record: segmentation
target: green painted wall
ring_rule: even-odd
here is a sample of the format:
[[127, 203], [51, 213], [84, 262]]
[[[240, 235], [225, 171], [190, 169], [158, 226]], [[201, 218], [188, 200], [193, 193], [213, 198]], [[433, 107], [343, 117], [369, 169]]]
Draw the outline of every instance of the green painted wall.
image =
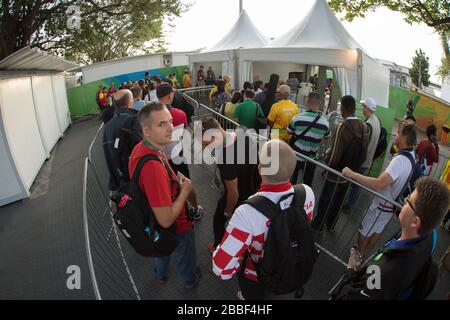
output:
[[72, 88], [67, 91], [68, 101], [70, 113], [72, 117], [76, 117], [99, 112], [99, 108], [97, 104], [95, 99], [96, 93], [100, 85], [108, 86], [103, 80], [98, 81]]
[[415, 106], [414, 112], [413, 114], [417, 122], [417, 126], [420, 130], [425, 131], [427, 126], [432, 123], [438, 128], [439, 132], [443, 125], [450, 126], [450, 106], [442, 101], [419, 93], [391, 86], [389, 96], [389, 103], [390, 109], [394, 110], [396, 118], [403, 118], [406, 113], [406, 107], [409, 97], [412, 95]]
[[187, 68], [187, 66], [178, 66], [174, 67], [170, 67], [157, 69], [146, 70], [123, 75], [116, 76], [75, 87], [67, 90], [69, 109], [71, 116], [74, 117], [86, 115], [92, 113], [96, 113], [100, 111], [95, 100], [96, 92], [101, 84], [102, 85], [109, 88], [112, 83], [116, 84], [116, 88], [120, 87], [120, 84], [129, 80], [133, 81], [137, 81], [144, 78], [145, 71], [149, 71], [152, 76], [156, 74], [162, 79], [166, 77], [168, 74], [176, 72], [177, 76], [178, 84], [182, 86], [182, 81], [184, 72]]

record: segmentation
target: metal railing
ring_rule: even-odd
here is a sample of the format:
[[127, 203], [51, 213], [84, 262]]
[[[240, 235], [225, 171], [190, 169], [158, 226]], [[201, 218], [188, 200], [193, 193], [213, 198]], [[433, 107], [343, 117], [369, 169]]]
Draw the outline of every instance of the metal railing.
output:
[[140, 295], [128, 266], [125, 256], [120, 238], [121, 234], [117, 230], [112, 217], [114, 209], [110, 203], [108, 185], [109, 175], [103, 154], [102, 141], [104, 127], [103, 123], [98, 130], [89, 148], [88, 156], [85, 160], [83, 194], [83, 211], [85, 235], [90, 273], [95, 295], [98, 300], [105, 299], [109, 300], [124, 299], [140, 299]]
[[[110, 204], [108, 186], [109, 174], [103, 152], [102, 139], [104, 128], [102, 124], [89, 147], [89, 153], [85, 163], [83, 194], [83, 202], [85, 234], [91, 279], [97, 299], [140, 299], [141, 295], [134, 281], [133, 274], [128, 265], [127, 260], [135, 254], [129, 244], [117, 230], [112, 218], [114, 207]], [[316, 203], [318, 203], [323, 185], [322, 172], [331, 173], [351, 184], [359, 186], [362, 191], [357, 209], [350, 215], [340, 215], [334, 232], [325, 231], [317, 237], [316, 244], [320, 251], [345, 268], [351, 246], [355, 243], [359, 225], [364, 216], [373, 197], [378, 197], [400, 209], [401, 205], [394, 202], [358, 183], [342, 176], [342, 174], [328, 167], [321, 162], [309, 158], [297, 152], [298, 159], [316, 165], [316, 173], [312, 188], [316, 196]], [[238, 129], [239, 124], [225, 117], [200, 101], [204, 101], [212, 87], [203, 87], [183, 90], [184, 97], [194, 106], [195, 113], [193, 119], [198, 120], [207, 115], [214, 116], [225, 129]], [[381, 241], [392, 235], [393, 231], [398, 229], [398, 225], [393, 218], [383, 234]], [[265, 137], [257, 135], [258, 140], [265, 141]], [[339, 276], [342, 270], [334, 270]], [[204, 174], [209, 174], [210, 170], [204, 170]], [[332, 208], [340, 211], [341, 208]], [[201, 190], [207, 193], [209, 190]], [[314, 282], [308, 285], [314, 286]]]
[[[305, 163], [310, 163], [316, 166], [315, 175], [312, 186], [316, 198], [315, 215], [317, 214], [317, 210], [320, 198], [322, 194], [324, 182], [323, 174], [334, 174], [338, 180], [347, 182], [348, 186], [343, 202], [339, 208], [328, 208], [325, 214], [325, 218], [329, 216], [332, 211], [337, 211], [333, 232], [326, 231], [319, 233], [316, 242], [317, 247], [336, 261], [345, 266], [351, 247], [356, 243], [359, 227], [366, 215], [374, 197], [379, 198], [381, 202], [391, 205], [396, 208], [401, 209], [402, 205], [367, 187], [355, 181], [343, 176], [341, 173], [329, 167], [323, 163], [296, 152], [297, 159]], [[194, 96], [203, 96], [208, 95], [205, 93], [201, 94], [202, 90], [207, 92], [211, 88], [195, 88], [195, 91], [185, 90], [183, 91], [185, 98], [193, 104], [195, 109], [195, 120], [199, 120], [205, 116], [214, 116], [224, 129], [235, 129], [239, 127], [238, 123], [224, 116], [203, 103], [195, 100]], [[361, 192], [357, 205], [351, 214], [341, 214], [342, 208], [348, 197], [352, 186], [360, 187]], [[387, 240], [399, 231], [399, 225], [395, 218], [388, 223], [379, 242]], [[265, 137], [258, 135], [258, 140], [267, 141]], [[332, 191], [333, 195], [337, 192], [337, 184]], [[304, 174], [304, 170], [302, 170], [302, 181]]]

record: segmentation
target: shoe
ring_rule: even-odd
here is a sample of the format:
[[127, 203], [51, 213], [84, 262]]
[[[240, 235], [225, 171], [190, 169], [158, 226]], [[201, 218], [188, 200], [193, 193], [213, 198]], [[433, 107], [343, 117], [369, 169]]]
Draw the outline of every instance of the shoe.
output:
[[194, 221], [200, 221], [202, 218], [204, 213], [204, 209], [200, 205], [198, 206], [197, 207], [195, 213], [193, 216]]
[[159, 279], [159, 283], [162, 284], [166, 284], [168, 280], [168, 278], [166, 277], [160, 277]]
[[351, 213], [353, 209], [349, 206], [346, 204], [342, 207], [341, 211], [346, 214], [350, 214]]
[[211, 255], [215, 252], [216, 248], [215, 248], [213, 243], [212, 243], [208, 245], [208, 249]]
[[239, 300], [245, 300], [245, 298], [244, 298], [241, 290], [240, 289], [237, 293], [237, 296]]
[[192, 289], [198, 286], [199, 280], [200, 280], [202, 275], [200, 267], [197, 266], [194, 272], [195, 275], [197, 279], [198, 280], [194, 283], [185, 283], [184, 287], [186, 288], [184, 289]]

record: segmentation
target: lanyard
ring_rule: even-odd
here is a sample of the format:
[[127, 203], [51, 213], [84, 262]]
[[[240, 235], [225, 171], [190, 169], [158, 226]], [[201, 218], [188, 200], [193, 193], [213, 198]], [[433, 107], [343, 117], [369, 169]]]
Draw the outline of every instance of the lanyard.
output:
[[156, 151], [162, 156], [163, 156], [164, 159], [167, 160], [166, 156], [163, 151], [149, 142], [145, 139], [143, 139], [144, 144], [151, 149]]

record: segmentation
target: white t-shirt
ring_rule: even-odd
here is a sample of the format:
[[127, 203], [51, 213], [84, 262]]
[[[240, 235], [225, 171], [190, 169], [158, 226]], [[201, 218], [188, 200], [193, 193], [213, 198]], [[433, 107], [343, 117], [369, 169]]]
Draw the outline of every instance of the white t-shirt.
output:
[[[388, 186], [384, 189], [379, 192], [380, 194], [384, 195], [387, 199], [392, 200], [396, 199], [400, 193], [403, 189], [408, 179], [412, 169], [410, 160], [406, 156], [402, 155], [396, 155], [391, 161], [385, 171], [392, 177], [393, 183]], [[392, 207], [392, 205], [375, 197], [371, 205], [370, 209], [374, 209], [381, 203], [387, 206]], [[415, 159], [414, 150], [409, 153], [411, 153]]]
[[154, 90], [152, 90], [149, 92], [150, 102], [159, 102], [159, 100], [156, 94], [156, 89]]

